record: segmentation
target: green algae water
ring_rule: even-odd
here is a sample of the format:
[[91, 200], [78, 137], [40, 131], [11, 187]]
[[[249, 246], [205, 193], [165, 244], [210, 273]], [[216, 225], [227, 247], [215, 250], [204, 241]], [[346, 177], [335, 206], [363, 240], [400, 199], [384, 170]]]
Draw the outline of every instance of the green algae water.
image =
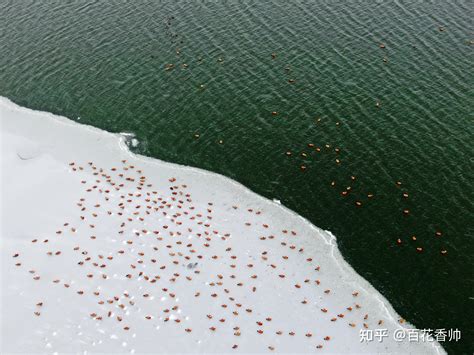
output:
[[389, 300], [398, 313], [420, 329], [461, 329], [461, 340], [441, 343], [450, 354], [473, 353], [474, 284], [473, 280], [474, 150], [472, 52], [474, 48], [472, 2], [451, 0], [403, 2], [321, 1], [266, 2], [208, 1], [192, 2], [0, 1], [0, 94], [21, 105], [58, 114], [113, 132], [133, 133], [139, 144], [131, 148], [136, 152], [173, 162], [203, 168], [227, 175], [269, 198], [275, 199], [337, 236], [339, 249], [350, 264]]

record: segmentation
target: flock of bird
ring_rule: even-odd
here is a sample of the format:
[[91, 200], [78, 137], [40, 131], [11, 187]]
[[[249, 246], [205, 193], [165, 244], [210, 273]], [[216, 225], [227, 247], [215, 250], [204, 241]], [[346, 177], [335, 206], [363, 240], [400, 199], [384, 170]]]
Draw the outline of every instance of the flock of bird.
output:
[[[327, 154], [334, 153], [334, 163], [338, 166], [342, 164], [342, 160], [340, 157], [341, 148], [335, 147], [334, 148], [329, 144], [325, 144], [321, 146], [317, 146], [312, 143], [308, 143], [307, 146], [308, 152], [304, 150], [299, 154], [302, 158], [306, 159], [313, 153], [321, 154], [325, 153]], [[350, 194], [355, 192], [353, 184], [358, 178], [354, 175], [350, 175], [350, 179], [351, 183], [339, 188], [335, 180], [330, 182], [330, 186], [338, 191], [342, 197], [346, 197]], [[397, 188], [401, 190], [400, 195], [401, 202], [408, 200], [410, 196], [407, 190], [403, 189], [403, 185], [401, 181], [397, 181], [393, 183]], [[360, 198], [354, 201], [354, 205], [359, 208], [364, 207], [367, 203]], [[412, 211], [408, 208], [402, 208], [400, 212], [404, 216], [409, 216]], [[434, 236], [439, 238], [443, 235], [442, 231], [437, 230], [433, 232]], [[367, 201], [374, 198], [375, 194], [371, 192], [366, 193]], [[300, 169], [303, 173], [307, 170], [307, 166], [304, 163], [300, 165]], [[424, 248], [418, 245], [414, 247], [418, 253], [423, 252]], [[402, 238], [396, 238], [396, 245], [402, 245], [403, 241]], [[294, 155], [292, 151], [288, 151], [284, 153], [287, 157], [291, 157]], [[443, 248], [439, 251], [442, 256], [447, 254], [447, 250]], [[417, 239], [416, 235], [411, 235], [410, 239], [415, 242]], [[318, 123], [321, 119], [317, 119]]]
[[[82, 186], [82, 196], [76, 201], [77, 213], [48, 235], [36, 236], [28, 247], [46, 256], [46, 262], [34, 266], [34, 259], [25, 257], [20, 249], [12, 256], [18, 272], [30, 273], [32, 281], [70, 290], [72, 297], [93, 299], [96, 306], [88, 310], [91, 322], [115, 322], [123, 332], [141, 332], [131, 326], [130, 319], [141, 319], [145, 323], [172, 328], [186, 336], [214, 336], [216, 341], [224, 341], [220, 334], [231, 331], [234, 339], [228, 345], [228, 349], [237, 349], [243, 337], [267, 335], [263, 349], [277, 350], [275, 338], [290, 337], [299, 342], [310, 342], [315, 350], [330, 345], [334, 337], [329, 324], [347, 323], [348, 329], [354, 328], [354, 337], [358, 338], [358, 328], [380, 327], [384, 320], [370, 318], [357, 289], [345, 295], [337, 294], [337, 281], [325, 276], [324, 263], [315, 259], [318, 255], [309, 255], [299, 243], [299, 231], [290, 229], [276, 230], [265, 218], [265, 211], [235, 205], [224, 207], [217, 201], [195, 201], [188, 186], [170, 176], [168, 186], [154, 187], [142, 170], [124, 160], [120, 166], [103, 169], [92, 162], [83, 165], [71, 161], [69, 168], [71, 174], [79, 172]], [[279, 287], [285, 296], [282, 302], [296, 313], [301, 311], [326, 320], [328, 325], [323, 329], [307, 329], [297, 332], [298, 324], [280, 317], [281, 310], [268, 307], [269, 299]], [[40, 317], [54, 307], [54, 300], [45, 299], [39, 294], [33, 315]], [[240, 227], [232, 233], [221, 228], [227, 224], [219, 214], [228, 207], [228, 217]], [[346, 301], [340, 308], [334, 309], [328, 305], [339, 304], [332, 297]], [[255, 244], [244, 246], [243, 234]], [[296, 263], [297, 274], [291, 270]]]
[[[317, 153], [332, 152], [336, 155], [334, 159], [335, 164], [341, 165], [342, 161], [340, 157], [341, 148], [336, 147], [332, 148], [330, 144], [326, 144], [318, 146], [313, 143], [308, 143], [307, 146], [309, 152], [302, 150], [299, 154], [291, 151], [286, 151], [285, 154], [288, 157], [298, 155], [305, 159], [315, 152]], [[342, 196], [348, 196], [353, 190], [352, 186], [345, 186], [343, 191], [339, 191]], [[301, 172], [305, 172], [309, 168], [305, 162], [299, 164], [299, 168]], [[404, 188], [401, 194], [402, 200], [407, 200], [409, 196], [408, 192]], [[401, 212], [405, 216], [409, 216], [412, 212], [407, 208], [403, 208]], [[415, 247], [416, 252], [421, 253], [424, 251], [423, 247], [417, 244]], [[362, 207], [364, 202], [360, 200], [356, 200], [354, 203], [356, 207]], [[174, 64], [165, 64], [165, 70], [170, 70], [175, 68]], [[435, 230], [434, 235], [439, 238], [444, 234], [439, 230]], [[396, 238], [396, 245], [403, 245], [403, 239], [401, 238]], [[448, 251], [443, 247], [440, 251], [441, 256], [447, 255]], [[395, 184], [398, 188], [402, 189], [402, 181], [396, 181]], [[277, 111], [272, 111], [271, 115], [276, 118], [280, 113]], [[379, 43], [379, 48], [385, 50], [387, 46], [383, 43]], [[278, 57], [277, 53], [271, 53], [271, 59], [274, 60]], [[381, 101], [376, 101], [375, 105], [379, 110], [381, 107]], [[371, 200], [375, 194], [369, 192], [366, 197]], [[201, 137], [200, 133], [196, 133], [192, 136], [196, 139], [202, 138]], [[415, 242], [417, 241], [416, 235], [411, 235], [410, 239]], [[288, 79], [289, 84], [293, 84], [297, 81], [294, 79]], [[314, 123], [318, 124], [321, 122], [321, 118], [316, 118]], [[388, 63], [388, 58], [384, 55], [383, 60], [384, 63]], [[331, 186], [336, 188], [336, 182], [331, 180]], [[289, 66], [285, 66], [285, 71], [289, 72], [291, 70]], [[337, 121], [335, 126], [340, 126], [341, 122]], [[351, 175], [351, 180], [355, 181], [356, 177]], [[177, 48], [176, 54], [180, 55], [180, 50]], [[188, 64], [184, 64], [181, 68], [187, 68]], [[222, 145], [224, 141], [220, 139], [218, 143]], [[218, 61], [220, 64], [223, 60], [219, 57]], [[201, 89], [205, 88], [204, 83], [200, 87]], [[444, 27], [440, 27], [439, 30], [444, 31]]]

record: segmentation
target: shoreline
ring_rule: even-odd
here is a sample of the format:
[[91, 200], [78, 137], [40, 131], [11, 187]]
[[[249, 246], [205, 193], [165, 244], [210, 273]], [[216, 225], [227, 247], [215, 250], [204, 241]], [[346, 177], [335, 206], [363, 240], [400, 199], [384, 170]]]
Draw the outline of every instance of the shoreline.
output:
[[[304, 218], [280, 204], [258, 195], [239, 183], [221, 175], [192, 167], [182, 166], [135, 154], [128, 149], [125, 137], [75, 122], [67, 118], [18, 106], [6, 98], [0, 97], [2, 148], [2, 204], [1, 209], [2, 221], [2, 304], [3, 322], [16, 324], [7, 331], [10, 344], [2, 344], [2, 351], [55, 351], [64, 352], [70, 345], [82, 351], [150, 351], [155, 340], [174, 338], [180, 344], [163, 344], [165, 352], [278, 352], [282, 351], [303, 352], [345, 352], [352, 351], [378, 353], [399, 352], [445, 353], [438, 343], [420, 343], [396, 342], [389, 338], [383, 342], [359, 343], [359, 331], [362, 327], [364, 314], [371, 313], [369, 329], [377, 329], [379, 320], [389, 332], [402, 328], [411, 329], [409, 323], [399, 324], [400, 317], [385, 298], [347, 263], [338, 250], [335, 235], [320, 229]], [[101, 339], [100, 332], [90, 332], [84, 337], [67, 333], [62, 341], [51, 341], [50, 329], [40, 321], [50, 315], [49, 324], [61, 324], [62, 318], [52, 304], [38, 316], [34, 316], [33, 294], [45, 293], [53, 300], [59, 294], [48, 285], [38, 285], [26, 271], [15, 268], [11, 255], [20, 250], [19, 260], [25, 254], [40, 265], [47, 275], [55, 273], [49, 267], [51, 258], [36, 257], [36, 252], [29, 243], [35, 234], [52, 235], [64, 218], [59, 212], [66, 212], [66, 217], [77, 215], [76, 198], [84, 193], [79, 182], [93, 178], [93, 172], [86, 167], [92, 156], [93, 165], [110, 173], [110, 168], [120, 167], [123, 159], [145, 171], [146, 179], [154, 185], [158, 181], [160, 193], [171, 204], [169, 189], [161, 189], [173, 178], [186, 185], [193, 197], [193, 207], [204, 211], [212, 209], [215, 214], [201, 222], [214, 226], [201, 231], [216, 234], [236, 249], [236, 259], [249, 257], [255, 264], [255, 275], [265, 275], [262, 281], [249, 282], [258, 290], [244, 292], [230, 287], [231, 293], [256, 304], [255, 308], [268, 311], [278, 309], [267, 325], [256, 327], [262, 316], [239, 319], [239, 328], [251, 328], [236, 337], [228, 315], [224, 333], [211, 334], [200, 318], [200, 309], [189, 309], [189, 318], [182, 321], [194, 327], [191, 334], [167, 324], [157, 317], [152, 320], [156, 326], [148, 330], [148, 324], [130, 307], [130, 329], [136, 328], [137, 333], [123, 335], [115, 324], [105, 330], [118, 338]], [[73, 329], [79, 322], [83, 330], [94, 321], [85, 318], [85, 309], [92, 307], [92, 303], [70, 305], [71, 291], [60, 289], [60, 303], [71, 308], [67, 324]], [[257, 259], [264, 244], [271, 255], [290, 256], [290, 261], [282, 265], [287, 275], [282, 286], [276, 286], [275, 272], [266, 268], [268, 263]], [[307, 274], [313, 269], [304, 264], [304, 259], [317, 259], [321, 284], [328, 287], [304, 284], [299, 272]], [[104, 239], [97, 233], [98, 240], [83, 242], [88, 250], [116, 251], [114, 246], [118, 239]], [[216, 265], [206, 261], [200, 275], [209, 273], [201, 282], [208, 286], [210, 277], [229, 265], [227, 259]], [[298, 329], [295, 336], [275, 335], [274, 325], [280, 315], [282, 326]], [[295, 239], [282, 234], [283, 230], [294, 231], [298, 247], [304, 247], [304, 257], [280, 243], [291, 244]], [[355, 296], [362, 309], [349, 311], [333, 322], [323, 309], [329, 309], [332, 316], [353, 305]], [[31, 224], [22, 226], [18, 213], [31, 198], [33, 207], [23, 213]], [[79, 271], [75, 262], [60, 271], [71, 277]], [[271, 244], [258, 238], [270, 234], [281, 242]], [[118, 277], [111, 293], [118, 293], [125, 281]], [[31, 320], [28, 325], [17, 323], [16, 312]], [[71, 171], [71, 161], [85, 169], [78, 172], [81, 178]], [[140, 280], [128, 287], [138, 293], [144, 280]], [[213, 251], [221, 258], [226, 254], [220, 243]], [[103, 235], [118, 226], [100, 222], [104, 226]], [[62, 239], [57, 241], [58, 248], [69, 247], [70, 241]], [[193, 222], [185, 219], [176, 230], [182, 232], [183, 224], [189, 228]], [[275, 289], [282, 295], [276, 301], [260, 302], [275, 296]], [[138, 233], [147, 236], [135, 226], [124, 234]], [[214, 313], [222, 317], [231, 311], [218, 309]], [[55, 191], [60, 195], [38, 204]], [[122, 266], [109, 265], [119, 276]], [[187, 289], [182, 287], [183, 303], [187, 302]], [[27, 197], [22, 197], [24, 186], [38, 185], [27, 189]], [[289, 297], [298, 297], [298, 302], [288, 304]], [[130, 186], [124, 186], [127, 192], [138, 191]], [[229, 237], [221, 235], [226, 228], [230, 230]], [[152, 308], [156, 305], [142, 305], [141, 309]], [[309, 303], [301, 306], [300, 301], [307, 298]], [[40, 334], [32, 335], [36, 328], [41, 328]], [[140, 246], [150, 252], [150, 244]], [[299, 281], [297, 290], [293, 285], [292, 280]], [[125, 254], [135, 255], [132, 247]], [[95, 287], [108, 289], [98, 282]], [[87, 282], [73, 280], [78, 283], [88, 286]], [[231, 208], [233, 204], [238, 205], [238, 211]], [[214, 207], [209, 208], [208, 201], [212, 201]], [[10, 305], [5, 311], [5, 299]], [[205, 307], [214, 307], [206, 301]], [[3, 208], [6, 201], [10, 209]], [[88, 228], [78, 227], [79, 233], [83, 230]], [[71, 257], [79, 258], [71, 251]], [[247, 229], [245, 223], [253, 224]], [[41, 208], [41, 213], [33, 214]]]

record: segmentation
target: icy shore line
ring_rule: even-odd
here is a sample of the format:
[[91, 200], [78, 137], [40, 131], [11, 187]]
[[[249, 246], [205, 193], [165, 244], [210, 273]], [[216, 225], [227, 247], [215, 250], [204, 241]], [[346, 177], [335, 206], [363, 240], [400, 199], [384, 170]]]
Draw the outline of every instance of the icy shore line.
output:
[[[170, 352], [256, 353], [269, 352], [406, 353], [445, 353], [437, 342], [394, 341], [392, 334], [398, 329], [412, 329], [411, 325], [402, 322], [388, 302], [341, 257], [333, 235], [316, 227], [300, 216], [279, 204], [259, 196], [235, 181], [214, 173], [164, 162], [130, 153], [124, 137], [74, 122], [66, 118], [21, 107], [4, 98], [0, 98], [1, 164], [1, 212], [2, 352], [110, 352], [119, 353]], [[388, 336], [381, 341], [360, 342], [360, 330], [386, 329]]]

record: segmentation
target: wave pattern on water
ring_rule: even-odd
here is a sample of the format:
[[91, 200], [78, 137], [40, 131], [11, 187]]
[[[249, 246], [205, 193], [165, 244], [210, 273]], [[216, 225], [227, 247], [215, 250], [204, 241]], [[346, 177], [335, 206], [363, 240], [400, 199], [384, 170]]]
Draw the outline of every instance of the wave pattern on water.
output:
[[[344, 257], [391, 301], [395, 309], [418, 327], [463, 329], [463, 341], [445, 347], [454, 352], [473, 352], [472, 322], [464, 311], [472, 308], [472, 254], [474, 181], [472, 137], [473, 94], [471, 68], [473, 43], [469, 1], [375, 2], [352, 1], [251, 3], [247, 2], [151, 2], [131, 3], [109, 2], [1, 2], [0, 11], [3, 35], [0, 41], [0, 66], [0, 94], [28, 107], [54, 112], [114, 132], [133, 132], [138, 139], [137, 152], [178, 163], [204, 168], [230, 176], [268, 198], [275, 198], [319, 226], [339, 236], [338, 243]], [[308, 148], [310, 143], [322, 148], [320, 153]], [[340, 193], [349, 186], [352, 190], [346, 197]], [[165, 64], [174, 64], [174, 69], [166, 71]], [[355, 201], [362, 201], [362, 208], [355, 208]], [[408, 199], [400, 198], [403, 192], [410, 194]]]

